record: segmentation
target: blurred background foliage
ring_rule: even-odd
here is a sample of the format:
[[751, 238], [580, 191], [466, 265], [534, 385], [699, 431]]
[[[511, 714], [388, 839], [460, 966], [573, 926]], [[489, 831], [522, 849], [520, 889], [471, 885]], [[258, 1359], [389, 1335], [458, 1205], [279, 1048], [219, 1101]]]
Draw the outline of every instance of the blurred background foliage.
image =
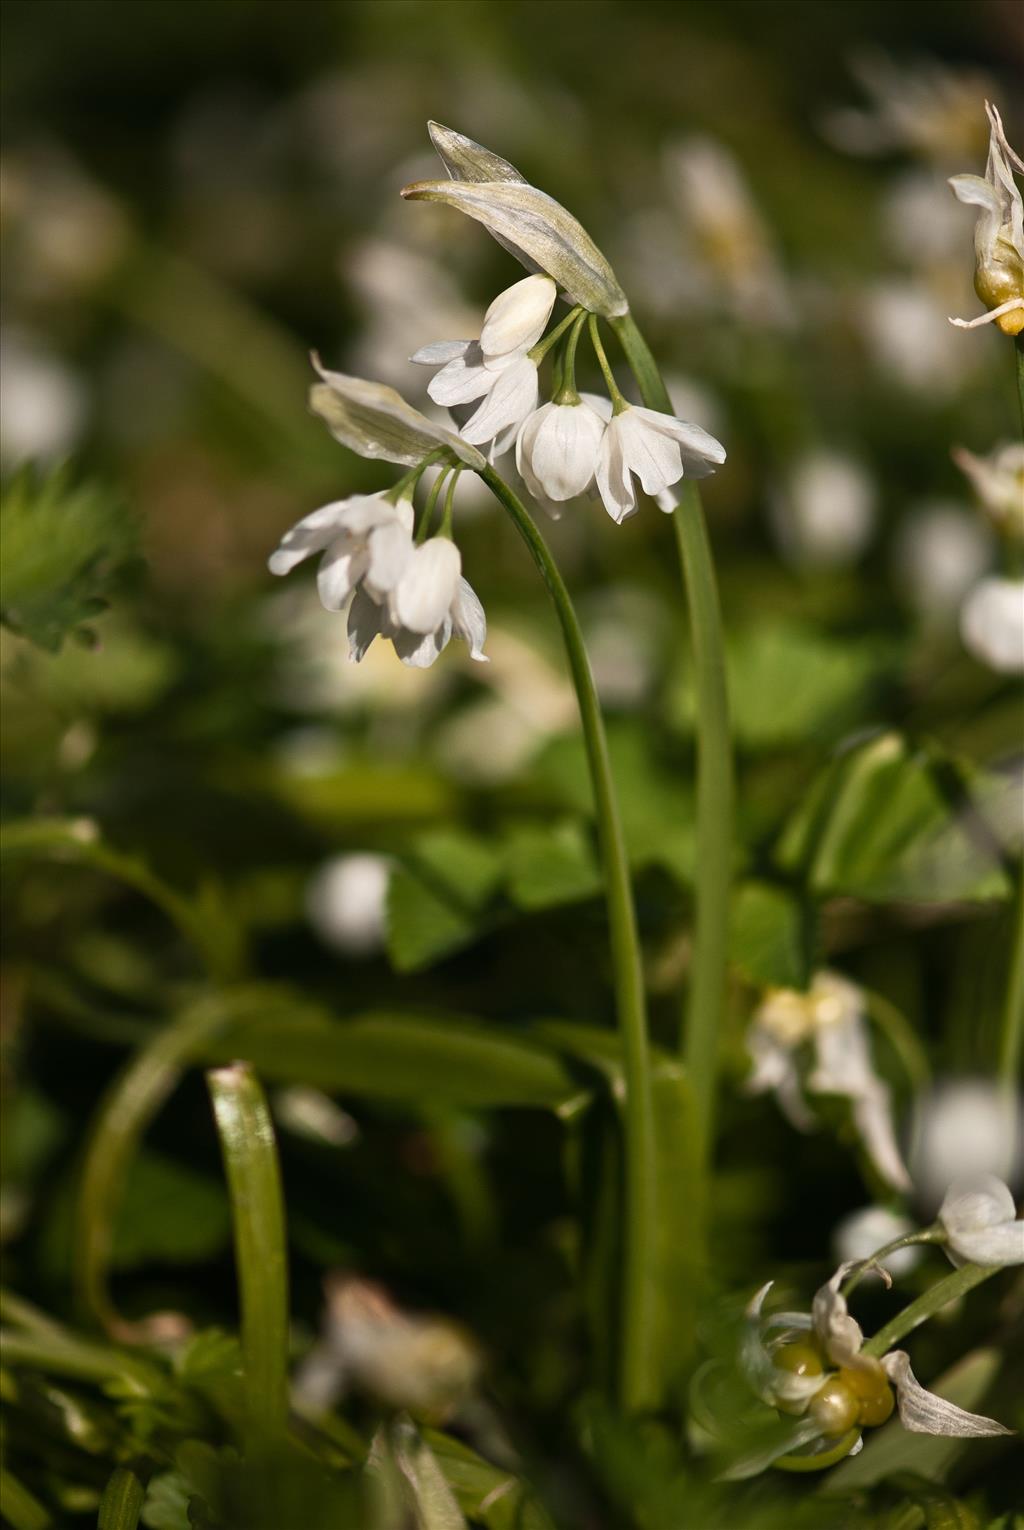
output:
[[[337, 447], [304, 409], [312, 347], [332, 366], [390, 382], [422, 407], [426, 377], [406, 357], [428, 340], [477, 332], [483, 307], [520, 272], [478, 228], [396, 195], [404, 182], [437, 173], [424, 128], [434, 117], [493, 147], [576, 213], [610, 257], [667, 372], [677, 409], [723, 439], [730, 459], [705, 490], [722, 587], [741, 782], [734, 964], [711, 1259], [714, 1291], [704, 1342], [760, 1281], [778, 1275], [808, 1294], [828, 1270], [834, 1227], [879, 1190], [840, 1117], [812, 1138], [797, 1138], [770, 1102], [742, 1097], [744, 1021], [763, 986], [804, 984], [826, 960], [897, 1006], [936, 1077], [990, 1072], [1004, 988], [1021, 739], [1020, 686], [964, 651], [956, 620], [962, 597], [1006, 555], [950, 450], [987, 454], [1018, 431], [1009, 345], [994, 332], [956, 333], [946, 315], [974, 313], [970, 220], [943, 182], [985, 160], [984, 98], [999, 101], [1018, 144], [1024, 22], [1010, 0], [838, 1], [358, 0], [6, 0], [3, 60], [3, 649], [5, 868], [3, 1228], [8, 1284], [62, 1321], [77, 1321], [72, 1266], [91, 1257], [76, 1202], [89, 1123], [131, 1053], [182, 1014], [194, 1026], [178, 1062], [252, 1057], [270, 1089], [283, 1157], [297, 1355], [319, 1330], [324, 1274], [340, 1268], [382, 1281], [401, 1302], [456, 1316], [487, 1354], [487, 1398], [460, 1433], [485, 1456], [520, 1451], [566, 1525], [841, 1522], [782, 1478], [717, 1497], [688, 1472], [669, 1436], [624, 1434], [590, 1397], [602, 1315], [576, 1278], [589, 1240], [608, 1236], [608, 1208], [585, 1207], [601, 1044], [613, 1012], [587, 776], [556, 632], [542, 589], [513, 532], [467, 474], [455, 505], [464, 565], [490, 616], [487, 668], [450, 649], [430, 672], [408, 671], [378, 645], [358, 669], [305, 571], [276, 586], [265, 559], [286, 527], [320, 503], [391, 480]], [[606, 709], [639, 902], [656, 1040], [671, 1052], [685, 974], [693, 860], [692, 693], [683, 609], [663, 519], [651, 505], [621, 529], [586, 505], [546, 529], [579, 603]], [[201, 1075], [188, 1070], [144, 1134], [84, 1208], [112, 1231], [113, 1289], [126, 1321], [170, 1308], [200, 1327], [236, 1321], [228, 1203]], [[89, 1523], [118, 1450], [87, 1432], [64, 1395], [19, 1400], [8, 1461], [63, 1524]], [[844, 1501], [849, 1523], [925, 1523], [912, 1491]], [[976, 1468], [962, 1475], [982, 1522], [1013, 1507], [1006, 1455], [983, 1487]], [[907, 1140], [913, 1084], [884, 1040], [878, 1050]], [[191, 1464], [143, 1522], [180, 1530]], [[931, 1375], [960, 1354], [939, 1335], [923, 1341]], [[195, 1018], [219, 991], [228, 1017]], [[150, 1426], [203, 1437], [192, 1419]], [[971, 1309], [968, 1342], [991, 1334]]]

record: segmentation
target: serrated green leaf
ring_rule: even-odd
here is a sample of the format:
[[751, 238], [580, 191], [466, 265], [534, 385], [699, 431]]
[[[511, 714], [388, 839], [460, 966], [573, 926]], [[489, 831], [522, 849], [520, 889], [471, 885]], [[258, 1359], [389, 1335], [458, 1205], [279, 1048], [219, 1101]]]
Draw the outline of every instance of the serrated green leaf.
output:
[[5, 489], [0, 506], [0, 617], [7, 626], [49, 651], [57, 651], [68, 636], [82, 631], [83, 625], [104, 610], [113, 580], [137, 547], [137, 524], [120, 502], [108, 491], [91, 484], [73, 485], [65, 469], [57, 469], [42, 479], [30, 470], [23, 471]]

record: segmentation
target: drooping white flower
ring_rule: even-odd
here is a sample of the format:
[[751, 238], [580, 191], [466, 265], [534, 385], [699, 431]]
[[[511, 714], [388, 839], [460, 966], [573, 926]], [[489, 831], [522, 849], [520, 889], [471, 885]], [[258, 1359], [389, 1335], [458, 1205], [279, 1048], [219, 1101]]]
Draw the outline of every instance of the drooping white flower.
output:
[[915, 1186], [925, 1213], [933, 1216], [953, 1181], [961, 1177], [994, 1176], [1018, 1189], [1024, 1179], [1024, 1142], [1021, 1129], [1024, 1122], [1024, 1102], [989, 1079], [969, 1078], [949, 1078], [938, 1083], [917, 1103], [915, 1129], [910, 1152], [910, 1165]]
[[[802, 1090], [849, 1098], [855, 1127], [878, 1173], [897, 1190], [909, 1189], [910, 1179], [896, 1143], [889, 1090], [873, 1066], [862, 991], [834, 973], [819, 972], [806, 993], [788, 989], [770, 990], [756, 1011], [747, 1034], [747, 1047], [754, 1069], [745, 1086], [750, 1094], [773, 1092], [783, 1112], [797, 1129], [807, 1131], [816, 1123]], [[808, 1044], [813, 1049], [813, 1063], [807, 1068], [801, 1053]]]
[[602, 440], [611, 411], [610, 401], [592, 395], [583, 397], [575, 404], [546, 403], [530, 415], [520, 429], [516, 444], [516, 467], [532, 491], [535, 485], [539, 496], [559, 504], [585, 493], [593, 484]]
[[389, 637], [402, 661], [422, 669], [432, 664], [455, 634], [468, 642], [472, 659], [487, 662], [482, 647], [486, 637], [486, 620], [482, 605], [471, 586], [461, 575], [461, 558], [455, 545], [445, 537], [436, 537], [416, 548], [409, 539], [405, 554], [392, 560], [388, 568], [380, 572], [375, 587], [364, 582], [356, 592], [349, 611], [348, 626], [351, 659], [359, 663], [376, 636]]
[[382, 949], [386, 924], [386, 902], [392, 864], [387, 857], [364, 852], [333, 857], [322, 865], [311, 880], [306, 890], [305, 905], [310, 922], [324, 943], [347, 956], [368, 956]]
[[960, 633], [964, 645], [974, 658], [997, 673], [1015, 674], [1024, 672], [1024, 580], [992, 576], [980, 581], [969, 594], [960, 611]]
[[952, 177], [949, 183], [959, 201], [979, 208], [975, 230], [975, 289], [988, 312], [971, 320], [951, 319], [956, 327], [971, 328], [994, 321], [1003, 332], [1014, 337], [1024, 331], [1024, 202], [1014, 179], [1014, 170], [1024, 172], [1024, 163], [1009, 145], [998, 109], [986, 101], [990, 130], [990, 142], [985, 177], [967, 174]]
[[302, 519], [286, 533], [268, 562], [271, 573], [284, 576], [312, 554], [322, 553], [317, 581], [322, 604], [329, 610], [339, 610], [357, 585], [393, 546], [395, 537], [409, 538], [413, 522], [412, 502], [403, 498], [395, 505], [385, 492], [369, 495], [358, 495], [321, 507]]
[[[736, 1479], [756, 1474], [779, 1456], [802, 1447], [822, 1448], [820, 1441], [830, 1442], [885, 1422], [897, 1405], [901, 1424], [910, 1432], [968, 1438], [1004, 1435], [1012, 1432], [995, 1420], [968, 1412], [923, 1388], [914, 1375], [906, 1351], [892, 1350], [880, 1357], [864, 1353], [864, 1334], [850, 1312], [841, 1288], [858, 1265], [844, 1262], [814, 1296], [811, 1313], [786, 1312], [764, 1315], [763, 1309], [772, 1281], [758, 1291], [747, 1308], [746, 1325], [740, 1351], [740, 1364], [751, 1386], [764, 1401], [803, 1420], [780, 1446], [736, 1463], [725, 1475]], [[887, 1272], [876, 1270], [888, 1282]]]
[[939, 1211], [938, 1220], [946, 1234], [946, 1249], [953, 1264], [972, 1263], [995, 1267], [1024, 1264], [1024, 1221], [1017, 1217], [1014, 1198], [1006, 1184], [991, 1174], [955, 1180], [947, 1192]]
[[[894, 1212], [883, 1206], [870, 1205], [848, 1214], [836, 1227], [833, 1237], [833, 1244], [839, 1263], [858, 1263], [869, 1260], [878, 1250], [914, 1231], [914, 1224], [906, 1217]], [[895, 1276], [909, 1272], [922, 1258], [921, 1248], [915, 1244], [886, 1254], [885, 1267]]]
[[954, 462], [968, 478], [986, 515], [998, 529], [1013, 537], [1024, 539], [1024, 443], [1007, 443], [995, 449], [986, 456], [978, 456], [964, 448], [955, 448], [952, 454]]
[[636, 479], [646, 495], [654, 498], [685, 476], [699, 478], [707, 476], [726, 459], [725, 450], [715, 438], [698, 426], [645, 407], [627, 405], [610, 420], [601, 441], [595, 476], [601, 498], [608, 512], [618, 524], [637, 511]]

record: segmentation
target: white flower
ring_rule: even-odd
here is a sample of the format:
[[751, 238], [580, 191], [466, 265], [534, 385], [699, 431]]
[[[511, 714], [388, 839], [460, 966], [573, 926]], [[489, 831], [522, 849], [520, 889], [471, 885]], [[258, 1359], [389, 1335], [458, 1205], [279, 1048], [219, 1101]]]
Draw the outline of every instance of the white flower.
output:
[[989, 312], [971, 320], [951, 319], [957, 327], [970, 328], [994, 321], [1004, 333], [1014, 336], [1024, 331], [1024, 202], [1014, 180], [1014, 169], [1024, 172], [1024, 163], [1008, 144], [998, 109], [985, 102], [991, 130], [985, 178], [968, 174], [953, 176], [949, 183], [959, 201], [979, 208], [975, 230], [975, 289]]
[[869, 474], [857, 461], [833, 450], [820, 449], [807, 452], [792, 465], [785, 491], [776, 497], [772, 514], [782, 548], [793, 563], [813, 567], [834, 567], [851, 562], [862, 552], [870, 538], [875, 519], [875, 487]]
[[56, 356], [38, 346], [33, 338], [13, 329], [4, 329], [0, 345], [0, 452], [5, 466], [14, 468], [28, 461], [58, 461], [74, 447], [81, 433], [87, 410], [86, 393], [76, 375]]
[[1008, 443], [997, 448], [985, 457], [979, 457], [965, 448], [955, 448], [952, 454], [954, 462], [969, 479], [987, 516], [997, 528], [1017, 538], [1024, 538], [1024, 444]]
[[995, 1176], [1013, 1186], [1019, 1186], [1024, 1168], [1024, 1144], [1021, 1140], [1020, 1123], [1023, 1113], [1021, 1102], [995, 1083], [985, 1079], [960, 1078], [941, 1081], [920, 1101], [910, 1156], [912, 1175], [922, 1205], [928, 1214], [933, 1214], [953, 1181], [960, 1177]]
[[595, 476], [598, 489], [605, 507], [614, 520], [620, 523], [636, 511], [636, 477], [645, 494], [653, 498], [686, 475], [700, 478], [708, 475], [727, 458], [725, 450], [715, 438], [698, 426], [645, 407], [626, 405], [609, 423], [602, 437]]
[[536, 497], [559, 503], [584, 494], [593, 484], [600, 446], [611, 411], [610, 401], [591, 395], [574, 404], [547, 403], [530, 415], [520, 429], [516, 444], [516, 466]]
[[893, 573], [915, 607], [926, 616], [939, 618], [955, 612], [969, 589], [982, 577], [992, 558], [992, 539], [989, 530], [978, 518], [952, 503], [937, 502], [919, 507], [900, 525], [893, 548]]
[[840, 1288], [857, 1266], [844, 1262], [814, 1296], [811, 1313], [784, 1312], [763, 1316], [763, 1305], [773, 1283], [761, 1287], [749, 1305], [739, 1361], [751, 1385], [764, 1401], [805, 1420], [781, 1446], [738, 1463], [725, 1475], [736, 1478], [752, 1475], [795, 1447], [819, 1445], [885, 1422], [893, 1410], [893, 1388], [901, 1424], [910, 1432], [959, 1437], [1002, 1436], [1012, 1432], [993, 1419], [970, 1413], [924, 1389], [914, 1376], [907, 1353], [896, 1349], [879, 1358], [863, 1353], [864, 1338]]
[[798, 1130], [808, 1130], [816, 1123], [802, 1093], [799, 1051], [806, 1043], [813, 1045], [814, 1061], [804, 1082], [811, 1092], [844, 1096], [851, 1101], [854, 1123], [877, 1172], [895, 1189], [907, 1190], [911, 1183], [896, 1142], [888, 1087], [875, 1071], [870, 1050], [863, 993], [854, 985], [830, 972], [819, 972], [806, 993], [788, 989], [770, 990], [756, 1012], [747, 1034], [747, 1045], [754, 1069], [745, 1086], [752, 1095], [772, 1091], [787, 1118]]
[[954, 1265], [968, 1262], [988, 1266], [997, 1266], [1024, 1264], [1024, 1221], [1017, 1217], [1013, 1195], [1005, 1184], [993, 1175], [981, 1175], [953, 1181], [939, 1210], [938, 1219], [947, 1237], [947, 1251]]
[[493, 300], [486, 312], [479, 343], [484, 357], [489, 360], [527, 351], [539, 341], [548, 323], [557, 293], [556, 284], [550, 277], [538, 274], [529, 276], [512, 285]]
[[[862, 1208], [847, 1215], [838, 1225], [833, 1236], [834, 1247], [840, 1263], [858, 1263], [869, 1260], [877, 1251], [888, 1244], [913, 1232], [914, 1224], [906, 1217], [893, 1212], [885, 1207], [873, 1205]], [[921, 1259], [921, 1250], [919, 1246], [912, 1245], [885, 1255], [885, 1267], [895, 1276], [909, 1272]]]
[[324, 943], [347, 956], [367, 956], [379, 951], [383, 946], [386, 923], [386, 903], [392, 863], [384, 856], [368, 853], [358, 853], [333, 857], [320, 867], [307, 888], [305, 903], [310, 922]]
[[351, 659], [359, 663], [376, 636], [390, 637], [402, 662], [420, 668], [429, 667], [446, 647], [453, 633], [468, 642], [472, 659], [487, 662], [481, 648], [486, 637], [486, 620], [482, 605], [466, 579], [461, 577], [461, 557], [453, 542], [438, 536], [418, 548], [409, 539], [403, 553], [395, 557], [374, 587], [365, 582], [356, 592], [349, 611], [348, 626]]
[[1024, 580], [992, 576], [980, 581], [969, 594], [960, 611], [960, 634], [964, 645], [976, 660], [998, 673], [1015, 674], [1024, 672]]
[[403, 498], [395, 505], [384, 492], [371, 495], [358, 495], [322, 507], [303, 518], [287, 532], [268, 561], [269, 570], [276, 575], [287, 574], [306, 558], [318, 552], [322, 553], [317, 582], [322, 603], [327, 610], [339, 610], [358, 583], [374, 567], [375, 572], [394, 547], [395, 535], [409, 537], [413, 522], [412, 502]]
[[322, 1337], [302, 1363], [294, 1380], [294, 1396], [299, 1406], [315, 1411], [329, 1408], [341, 1393], [355, 1386], [389, 1406], [443, 1417], [471, 1389], [479, 1369], [479, 1356], [471, 1341], [454, 1324], [441, 1317], [412, 1315], [399, 1309], [380, 1286], [354, 1277], [332, 1276], [326, 1282], [327, 1306]]

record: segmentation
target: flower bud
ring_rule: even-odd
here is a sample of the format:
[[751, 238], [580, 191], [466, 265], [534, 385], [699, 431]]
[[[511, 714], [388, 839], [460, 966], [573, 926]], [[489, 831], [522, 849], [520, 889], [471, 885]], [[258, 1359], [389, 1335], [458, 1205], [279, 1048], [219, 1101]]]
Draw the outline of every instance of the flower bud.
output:
[[556, 285], [549, 276], [531, 274], [498, 295], [487, 309], [480, 337], [480, 346], [485, 358], [490, 360], [530, 349], [541, 337], [549, 319], [557, 293]]
[[992, 320], [1006, 335], [1017, 336], [1024, 330], [1024, 203], [1014, 180], [1014, 169], [1024, 172], [1024, 163], [1009, 145], [998, 110], [986, 102], [991, 132], [985, 177], [967, 174], [951, 177], [949, 184], [959, 201], [979, 208], [975, 231], [975, 290], [989, 313], [972, 321], [953, 320], [960, 327], [972, 327]]

